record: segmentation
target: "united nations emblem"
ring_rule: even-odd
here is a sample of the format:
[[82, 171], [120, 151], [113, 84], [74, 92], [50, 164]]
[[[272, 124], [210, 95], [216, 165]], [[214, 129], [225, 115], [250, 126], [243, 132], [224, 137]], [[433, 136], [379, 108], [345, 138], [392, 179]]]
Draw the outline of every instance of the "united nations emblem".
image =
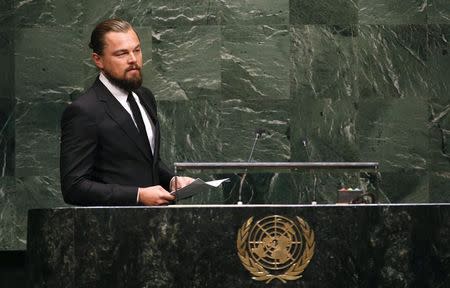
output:
[[238, 233], [237, 240], [237, 245], [238, 255], [244, 267], [253, 275], [252, 279], [268, 283], [274, 279], [278, 279], [284, 283], [290, 280], [296, 280], [302, 277], [301, 275], [313, 257], [315, 245], [314, 236], [314, 231], [309, 227], [308, 223], [301, 218], [297, 216], [294, 221], [288, 218], [276, 215], [266, 217], [253, 224], [253, 217], [250, 218], [243, 224]]

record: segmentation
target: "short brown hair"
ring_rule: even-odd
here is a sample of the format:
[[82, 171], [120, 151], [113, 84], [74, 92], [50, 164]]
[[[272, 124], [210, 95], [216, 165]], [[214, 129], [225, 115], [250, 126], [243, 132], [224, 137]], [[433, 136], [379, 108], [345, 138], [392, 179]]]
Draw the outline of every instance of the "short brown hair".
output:
[[130, 23], [124, 20], [117, 18], [112, 19], [108, 19], [103, 21], [98, 24], [92, 32], [90, 41], [89, 46], [93, 51], [95, 53], [102, 55], [105, 44], [104, 41], [105, 34], [109, 32], [126, 32], [131, 29], [134, 31]]

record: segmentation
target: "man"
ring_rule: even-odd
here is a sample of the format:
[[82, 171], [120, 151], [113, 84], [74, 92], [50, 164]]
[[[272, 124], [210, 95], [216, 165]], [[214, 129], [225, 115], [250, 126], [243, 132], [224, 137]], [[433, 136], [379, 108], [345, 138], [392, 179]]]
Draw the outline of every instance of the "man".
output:
[[60, 163], [61, 183], [64, 200], [68, 203], [78, 205], [164, 205], [175, 199], [169, 192], [189, 184], [194, 179], [187, 177], [174, 177], [173, 173], [164, 165], [159, 156], [160, 144], [160, 133], [155, 99], [151, 91], [142, 86], [142, 75], [141, 70], [143, 62], [139, 37], [128, 22], [118, 19], [109, 19], [98, 24], [92, 33], [89, 47], [93, 50], [92, 58], [100, 73], [93, 85], [64, 111], [61, 122], [61, 152]]

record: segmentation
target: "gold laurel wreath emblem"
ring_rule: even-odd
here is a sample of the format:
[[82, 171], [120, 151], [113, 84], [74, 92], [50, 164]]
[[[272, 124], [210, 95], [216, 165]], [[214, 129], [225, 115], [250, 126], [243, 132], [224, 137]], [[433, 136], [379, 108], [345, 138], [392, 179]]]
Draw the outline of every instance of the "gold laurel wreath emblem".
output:
[[244, 267], [253, 275], [252, 279], [259, 281], [265, 281], [268, 283], [275, 279], [277, 279], [285, 283], [290, 280], [296, 280], [302, 277], [301, 275], [311, 260], [314, 254], [315, 244], [315, 237], [314, 232], [305, 220], [297, 216], [300, 228], [302, 231], [306, 244], [302, 254], [284, 273], [276, 275], [272, 274], [256, 261], [249, 256], [245, 248], [249, 235], [250, 228], [252, 227], [253, 217], [250, 217], [242, 226], [238, 231], [237, 244], [238, 255]]

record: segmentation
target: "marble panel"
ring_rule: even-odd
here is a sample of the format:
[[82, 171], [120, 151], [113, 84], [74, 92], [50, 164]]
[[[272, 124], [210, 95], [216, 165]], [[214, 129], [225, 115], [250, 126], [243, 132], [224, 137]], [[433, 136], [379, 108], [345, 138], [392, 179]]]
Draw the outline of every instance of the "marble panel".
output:
[[54, 177], [59, 174], [60, 125], [60, 121], [62, 113], [67, 104], [61, 102], [57, 103], [51, 102], [18, 102], [16, 106], [16, 117], [15, 121], [16, 129], [16, 137], [15, 141], [16, 153], [16, 176], [52, 175]]
[[[14, 128], [14, 107], [15, 103], [14, 86], [14, 76], [15, 72], [14, 57], [14, 29], [10, 28], [6, 29], [2, 28], [0, 30], [0, 63], [2, 63], [2, 68], [0, 72], [0, 152], [0, 176], [13, 176], [15, 167], [14, 158], [15, 160], [14, 149], [15, 149], [14, 145], [15, 141], [14, 137], [15, 133]], [[8, 7], [8, 1], [1, 4]]]
[[21, 27], [35, 27], [58, 26], [68, 27], [71, 26], [81, 26], [83, 22], [83, 10], [85, 9], [81, 1], [50, 0], [34, 0], [32, 1], [15, 1], [14, 9], [16, 26]]
[[291, 26], [291, 52], [290, 56], [291, 66], [291, 92], [292, 98], [300, 101], [310, 99], [345, 99], [356, 101], [358, 97], [357, 90], [355, 83], [356, 64], [355, 53], [355, 45], [357, 37], [357, 31], [356, 26], [303, 25], [305, 26]]
[[427, 102], [417, 98], [410, 99], [396, 99], [391, 101], [381, 100], [375, 100], [371, 101], [367, 100], [361, 101], [358, 105], [358, 115], [356, 121], [356, 128], [357, 134], [356, 141], [359, 147], [360, 157], [361, 161], [379, 161], [381, 170], [385, 172], [389, 171], [392, 172], [399, 169], [418, 169], [423, 170], [427, 169], [427, 163], [429, 159], [429, 130], [427, 126], [427, 113], [426, 108]]
[[381, 172], [380, 187], [380, 198], [385, 200], [381, 202], [396, 203], [427, 203], [432, 202], [430, 198], [430, 177], [428, 171], [419, 169], [398, 169], [394, 171]]
[[292, 43], [291, 52], [291, 96], [296, 102], [290, 107], [291, 121], [290, 137], [293, 161], [357, 161], [359, 157], [356, 142], [355, 122], [357, 114], [358, 92], [356, 81], [355, 56], [354, 45], [356, 34], [355, 27], [345, 26], [305, 25], [307, 26], [291, 26]]
[[192, 1], [176, 0], [169, 1], [161, 0], [152, 0], [152, 23], [158, 26], [175, 26], [208, 25], [215, 25], [219, 24], [219, 1], [205, 0], [190, 0]]
[[356, 123], [358, 115], [358, 111], [354, 100], [350, 99], [317, 99], [309, 98], [307, 99], [299, 99], [291, 108], [291, 118], [290, 141], [292, 149], [291, 161], [322, 161], [327, 162], [342, 161], [346, 162], [359, 161], [361, 157], [359, 154], [359, 148], [357, 144], [357, 136]]
[[450, 4], [448, 0], [428, 0], [428, 14], [427, 23], [434, 24], [450, 24]]
[[80, 2], [83, 8], [82, 11], [81, 16], [84, 25], [88, 25], [94, 28], [97, 23], [109, 18], [121, 18], [129, 22], [134, 26], [147, 26], [151, 24], [152, 20], [152, 6], [154, 1], [115, 0], [96, 0], [98, 1], [81, 0]]
[[334, 1], [320, 0], [315, 1], [301, 0], [290, 0], [290, 24], [336, 24], [340, 25], [351, 24], [358, 24], [358, 2], [362, 0], [338, 0]]
[[435, 172], [430, 172], [429, 188], [430, 198], [430, 203], [450, 203], [450, 173], [447, 169], [447, 171]]
[[398, 26], [360, 26], [357, 47], [358, 68], [357, 75], [360, 100], [358, 104], [358, 116], [356, 121], [357, 141], [361, 155], [361, 160], [380, 161], [382, 171], [393, 171], [400, 168], [415, 169], [426, 169], [428, 154], [428, 142], [429, 132], [427, 127], [428, 107], [427, 109], [428, 95], [427, 84], [429, 77], [426, 61], [426, 27], [422, 25], [402, 25]]
[[28, 102], [67, 102], [76, 95], [79, 95], [83, 89], [82, 85], [83, 75], [82, 63], [83, 57], [83, 46], [81, 38], [81, 31], [68, 28], [29, 28], [17, 31], [15, 41], [15, 93], [17, 101]]
[[2, 68], [0, 72], [0, 99], [14, 99], [14, 76], [15, 72], [14, 57], [14, 29], [6, 29], [0, 28], [0, 63], [2, 63]]
[[449, 93], [450, 87], [447, 74], [450, 68], [450, 54], [449, 56], [450, 46], [449, 42], [450, 36], [450, 25], [428, 25], [428, 44], [429, 48], [428, 52], [427, 63], [430, 73], [430, 78], [427, 85], [430, 100], [429, 107], [430, 147], [430, 151], [431, 157], [429, 167], [431, 171], [443, 172], [450, 171], [450, 100]]
[[428, 0], [359, 0], [359, 23], [364, 24], [426, 24], [427, 22]]
[[14, 102], [8, 99], [0, 99], [0, 177], [9, 176], [14, 176], [15, 170], [15, 126], [14, 120], [15, 116], [14, 111]]
[[[92, 49], [89, 48], [90, 38], [95, 25], [85, 25], [81, 30], [80, 28], [80, 33], [79, 62], [81, 66], [82, 77], [82, 81], [80, 89], [80, 93], [75, 94], [69, 99], [72, 101], [79, 97], [86, 90], [93, 84], [95, 80], [99, 73], [99, 71], [96, 67], [92, 59]], [[147, 58], [143, 57], [144, 61]]]
[[172, 148], [174, 152], [171, 158], [172, 162], [207, 162], [222, 161], [226, 159], [222, 153], [222, 149], [220, 123], [220, 106], [219, 102], [210, 100], [197, 100], [173, 102], [165, 101], [161, 101], [159, 105], [164, 104], [164, 114], [159, 116], [161, 123], [173, 123], [162, 132], [169, 138], [167, 142]]
[[289, 86], [289, 51], [290, 39], [287, 25], [262, 25], [260, 26], [222, 26], [222, 33], [223, 41], [221, 54], [222, 94], [224, 99], [256, 99], [269, 98], [274, 100], [279, 99], [290, 99]]
[[14, 177], [0, 177], [0, 217], [3, 221], [0, 221], [0, 250], [16, 250], [25, 248], [26, 240], [25, 234], [26, 219], [23, 215], [24, 211], [18, 211], [16, 206], [20, 200], [20, 196], [17, 191]]
[[0, 177], [0, 216], [2, 219], [0, 226], [0, 250], [20, 250], [26, 248], [27, 238], [27, 217], [28, 209], [41, 208], [50, 208], [62, 206], [66, 206], [62, 199], [62, 195], [59, 188], [59, 177], [40, 176], [38, 177]]
[[409, 99], [413, 97], [426, 99], [428, 94], [426, 83], [428, 80], [428, 72], [426, 64], [427, 52], [427, 25], [361, 25], [358, 32], [356, 57], [358, 61], [358, 81], [361, 98], [366, 99], [381, 98], [390, 99], [394, 98]]
[[217, 98], [221, 96], [220, 89], [221, 76], [220, 71], [220, 26], [204, 25], [202, 26], [189, 26], [173, 28], [155, 27], [153, 34], [153, 43], [152, 66], [155, 68], [151, 75], [152, 80], [151, 85], [156, 88], [154, 91], [158, 99], [165, 100], [183, 100], [199, 98]]
[[240, 161], [247, 162], [258, 131], [263, 132], [257, 143], [253, 153], [251, 161], [260, 162], [268, 162], [273, 161], [278, 162], [289, 161], [291, 152], [290, 143], [288, 137], [290, 121], [289, 109], [292, 102], [288, 100], [249, 100], [235, 99], [222, 102], [220, 109], [220, 133], [219, 137], [221, 145], [221, 156], [218, 157], [218, 161]]
[[10, 27], [12, 28], [14, 24], [14, 0], [2, 0], [0, 3], [0, 27]]
[[281, 0], [277, 1], [265, 0], [249, 0], [245, 1], [235, 0], [224, 0], [222, 1], [218, 1], [221, 6], [220, 9], [221, 12], [220, 17], [220, 24], [225, 25], [241, 24], [254, 25], [285, 24], [289, 24], [289, 0]]
[[176, 102], [168, 101], [157, 101], [158, 116], [158, 120], [160, 125], [160, 133], [161, 137], [160, 146], [160, 154], [161, 158], [165, 164], [171, 168], [173, 168], [173, 161], [174, 163], [177, 155], [175, 142], [176, 134]]

